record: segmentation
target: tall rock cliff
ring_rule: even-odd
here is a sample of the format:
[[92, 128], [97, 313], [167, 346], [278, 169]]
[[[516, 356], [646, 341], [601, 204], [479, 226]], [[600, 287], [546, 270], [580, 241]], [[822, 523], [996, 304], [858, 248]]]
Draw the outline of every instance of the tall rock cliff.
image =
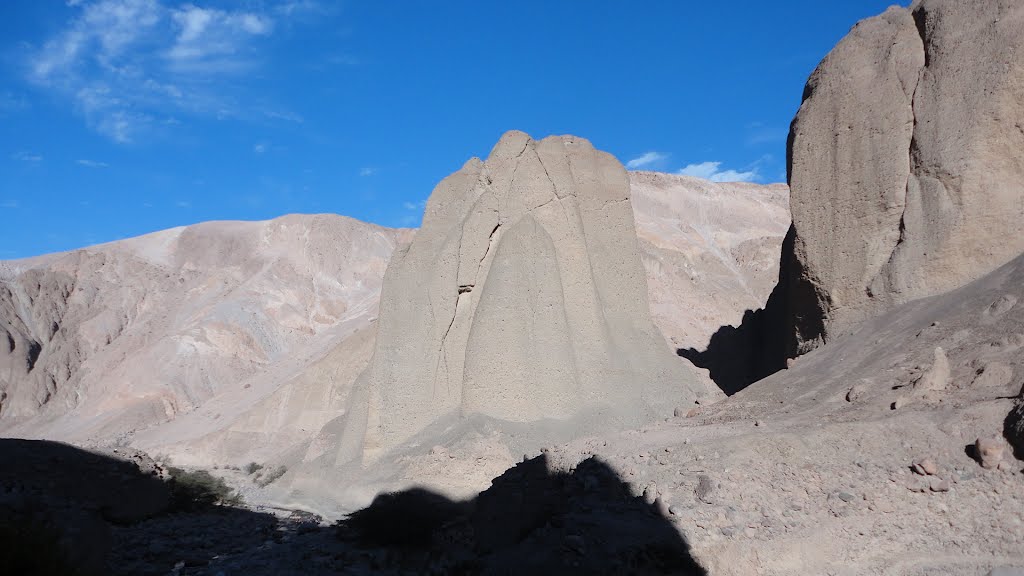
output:
[[341, 461], [373, 456], [400, 444], [444, 416], [477, 414], [515, 423], [581, 418], [626, 424], [671, 414], [673, 406], [720, 394], [698, 380], [669, 349], [651, 320], [644, 271], [639, 255], [626, 170], [611, 155], [595, 150], [588, 141], [569, 136], [533, 140], [523, 132], [509, 132], [502, 137], [485, 162], [474, 158], [438, 185], [429, 199], [423, 225], [408, 250], [395, 252], [384, 279], [375, 355], [357, 384], [341, 438]]
[[947, 291], [986, 274], [1024, 251], [1024, 66], [1024, 4], [1016, 0], [916, 0], [909, 9], [896, 7], [858, 24], [821, 63], [809, 79], [802, 104], [791, 129], [789, 158], [793, 231], [783, 255], [793, 353], [801, 353], [902, 302]]

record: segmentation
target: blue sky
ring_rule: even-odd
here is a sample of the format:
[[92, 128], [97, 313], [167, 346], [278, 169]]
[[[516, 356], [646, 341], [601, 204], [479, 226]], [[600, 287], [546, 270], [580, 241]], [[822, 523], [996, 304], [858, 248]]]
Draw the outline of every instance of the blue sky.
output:
[[472, 156], [485, 156], [504, 130], [521, 129], [536, 137], [570, 133], [585, 137], [632, 167], [708, 177], [769, 182], [785, 180], [785, 137], [809, 72], [857, 20], [882, 12], [891, 2], [873, 0], [688, 2], [673, 0], [521, 0], [517, 2], [357, 0], [210, 1], [146, 0], [5, 0], [0, 3], [0, 259], [24, 257], [128, 237], [175, 226], [216, 219], [266, 219], [293, 212], [334, 212], [389, 226], [418, 226], [424, 202], [435, 184]]

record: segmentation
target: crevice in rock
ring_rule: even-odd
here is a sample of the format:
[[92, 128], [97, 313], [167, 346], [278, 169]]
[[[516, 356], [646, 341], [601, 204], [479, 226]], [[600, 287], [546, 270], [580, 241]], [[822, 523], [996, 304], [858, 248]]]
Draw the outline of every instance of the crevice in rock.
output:
[[[482, 265], [482, 264], [492, 249], [496, 234], [501, 226], [500, 221], [492, 230], [489, 235], [488, 240], [488, 245], [480, 259], [478, 265]], [[479, 266], [477, 272], [479, 275]]]
[[30, 372], [33, 370], [42, 350], [42, 346], [36, 341], [29, 341], [28, 347], [29, 346], [27, 358], [27, 371]]
[[907, 155], [908, 161], [908, 176], [903, 188], [903, 206], [898, 225], [898, 237], [886, 262], [865, 288], [870, 299], [874, 297], [871, 287], [880, 276], [886, 282], [891, 282], [890, 274], [897, 254], [906, 240], [907, 228], [906, 219], [909, 202], [911, 180], [917, 177], [919, 170], [917, 155], [918, 145], [917, 141], [918, 121], [916, 110], [917, 96], [925, 69], [929, 61], [927, 45], [925, 41], [925, 29], [922, 11], [918, 10], [912, 13], [925, 57], [925, 65], [918, 71], [917, 80], [910, 95], [909, 105], [912, 125], [911, 134]]
[[930, 63], [930, 57], [928, 48], [927, 37], [926, 17], [925, 10], [921, 7], [917, 7], [911, 14], [915, 23], [915, 26], [923, 46], [925, 60], [924, 67], [927, 68]]

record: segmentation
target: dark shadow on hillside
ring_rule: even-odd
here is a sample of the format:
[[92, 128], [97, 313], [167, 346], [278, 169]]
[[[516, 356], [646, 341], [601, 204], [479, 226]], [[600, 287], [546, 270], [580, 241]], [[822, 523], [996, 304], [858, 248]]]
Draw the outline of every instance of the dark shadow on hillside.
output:
[[728, 395], [733, 395], [753, 383], [787, 367], [787, 359], [798, 356], [797, 339], [809, 335], [817, 335], [823, 332], [821, 320], [823, 314], [817, 306], [818, 299], [810, 287], [810, 283], [801, 280], [802, 271], [794, 255], [795, 229], [791, 226], [782, 244], [778, 281], [764, 307], [755, 311], [746, 311], [739, 327], [723, 326], [716, 331], [705, 350], [701, 351], [691, 348], [679, 348], [676, 353], [700, 368], [708, 369], [712, 380]]
[[301, 523], [279, 519], [270, 514], [218, 505], [225, 487], [220, 481], [207, 484], [208, 474], [184, 473], [172, 480], [146, 456], [132, 450], [121, 450], [119, 457], [88, 451], [59, 442], [0, 438], [0, 573], [24, 576], [74, 575], [205, 574], [216, 559], [260, 548], [275, 537], [277, 528], [296, 529]]
[[241, 574], [254, 575], [381, 574], [656, 574], [704, 575], [680, 534], [655, 506], [631, 495], [628, 487], [607, 465], [591, 457], [570, 473], [550, 473], [544, 456], [525, 461], [496, 478], [490, 488], [471, 501], [454, 501], [420, 488], [378, 497], [371, 506], [330, 527], [309, 513], [257, 510], [212, 504], [177, 506], [166, 482], [127, 461], [53, 442], [0, 439], [0, 574], [39, 575], [149, 574], [156, 575]]
[[546, 457], [542, 455], [513, 467], [494, 480], [491, 487], [472, 501], [456, 502], [421, 488], [377, 497], [371, 505], [338, 523], [339, 537], [367, 550], [386, 549], [401, 563], [401, 569], [418, 573], [447, 574], [660, 574], [705, 575], [678, 531], [653, 505], [631, 495], [628, 487], [608, 465], [593, 457], [579, 464], [571, 473], [549, 472]]

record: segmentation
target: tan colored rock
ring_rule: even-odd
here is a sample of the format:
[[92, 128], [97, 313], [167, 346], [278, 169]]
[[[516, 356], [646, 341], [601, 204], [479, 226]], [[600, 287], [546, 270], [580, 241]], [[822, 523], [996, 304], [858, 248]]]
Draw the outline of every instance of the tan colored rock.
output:
[[930, 458], [925, 458], [913, 464], [914, 471], [921, 475], [935, 475], [938, 471], [938, 467], [934, 460]]
[[670, 352], [651, 320], [644, 271], [639, 258], [626, 170], [611, 156], [595, 150], [586, 140], [568, 136], [535, 141], [522, 132], [509, 132], [502, 137], [485, 162], [475, 159], [437, 185], [428, 203], [423, 226], [407, 250], [395, 253], [384, 281], [375, 357], [357, 385], [341, 438], [339, 461], [376, 456], [400, 444], [442, 417], [478, 414], [510, 422], [576, 419], [581, 432], [599, 421], [621, 425], [669, 415], [678, 402], [717, 398], [719, 392], [702, 383]]
[[1024, 47], [1024, 5], [1017, 2], [978, 0], [916, 0], [910, 9], [890, 8], [885, 14], [860, 22], [821, 63], [808, 82], [804, 100], [791, 130], [790, 177], [795, 237], [791, 251], [784, 256], [793, 262], [788, 282], [794, 352], [805, 352], [824, 340], [852, 331], [860, 322], [902, 302], [941, 293], [984, 275], [1024, 251], [1024, 194], [1020, 185], [1024, 172], [1024, 161], [1018, 152], [1024, 145], [1024, 63], [1016, 56]]
[[936, 347], [933, 352], [933, 362], [929, 367], [914, 383], [914, 388], [923, 391], [940, 391], [945, 390], [949, 383], [950, 377], [950, 368], [948, 359], [944, 351], [941, 347]]
[[1002, 461], [1006, 446], [1005, 442], [1000, 437], [992, 437], [988, 438], [978, 438], [975, 444], [976, 455], [983, 468], [989, 469], [993, 469], [999, 466]]

